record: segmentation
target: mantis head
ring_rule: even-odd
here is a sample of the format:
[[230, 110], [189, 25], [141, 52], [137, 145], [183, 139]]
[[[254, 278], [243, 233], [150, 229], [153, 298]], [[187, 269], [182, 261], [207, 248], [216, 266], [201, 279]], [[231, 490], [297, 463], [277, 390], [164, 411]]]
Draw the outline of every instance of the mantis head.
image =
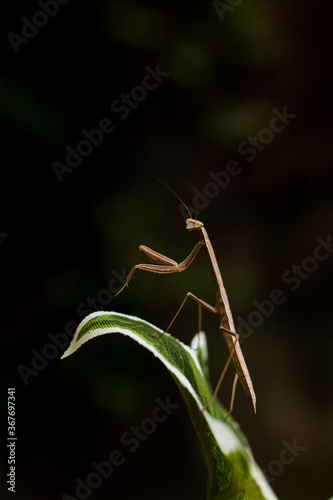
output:
[[198, 220], [192, 219], [193, 218], [190, 218], [186, 219], [186, 230], [190, 231], [195, 230], [197, 230], [203, 227], [204, 225], [203, 223]]

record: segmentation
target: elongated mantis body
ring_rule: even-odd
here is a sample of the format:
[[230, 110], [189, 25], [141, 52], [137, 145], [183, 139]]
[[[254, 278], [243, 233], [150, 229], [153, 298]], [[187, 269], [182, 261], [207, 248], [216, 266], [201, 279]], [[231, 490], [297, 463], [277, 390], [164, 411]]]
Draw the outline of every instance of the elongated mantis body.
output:
[[189, 297], [196, 301], [199, 306], [199, 333], [201, 329], [201, 311], [202, 307], [213, 313], [219, 314], [221, 319], [219, 328], [226, 339], [230, 354], [229, 358], [222, 373], [212, 397], [204, 407], [205, 409], [216, 396], [227, 368], [231, 360], [235, 366], [236, 374], [233, 386], [231, 402], [229, 414], [232, 410], [237, 379], [239, 378], [246, 395], [252, 406], [255, 413], [256, 411], [256, 397], [251, 379], [239, 342], [239, 337], [235, 330], [233, 319], [228, 299], [214, 251], [206, 230], [203, 223], [190, 217], [186, 221], [186, 231], [198, 230], [200, 236], [200, 240], [196, 244], [188, 256], [180, 263], [177, 262], [151, 249], [144, 245], [140, 245], [139, 250], [152, 264], [138, 264], [134, 266], [128, 275], [126, 280], [123, 286], [116, 295], [118, 295], [129, 283], [135, 271], [139, 269], [158, 274], [166, 274], [178, 272], [183, 272], [191, 264], [202, 247], [205, 246], [207, 251], [216, 290], [216, 305], [214, 306], [199, 298], [190, 292], [188, 292], [175, 315], [165, 331], [168, 331], [171, 326]]

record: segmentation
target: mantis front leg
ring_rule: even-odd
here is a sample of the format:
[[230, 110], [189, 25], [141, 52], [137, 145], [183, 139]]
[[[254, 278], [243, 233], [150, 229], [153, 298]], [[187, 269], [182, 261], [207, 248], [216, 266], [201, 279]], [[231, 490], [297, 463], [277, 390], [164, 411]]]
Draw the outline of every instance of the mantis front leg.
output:
[[155, 251], [144, 245], [140, 245], [139, 249], [149, 262], [154, 264], [138, 264], [134, 266], [128, 275], [123, 286], [115, 295], [116, 296], [121, 293], [124, 288], [128, 286], [131, 279], [135, 271], [139, 269], [158, 274], [168, 274], [178, 272], [183, 272], [192, 262], [201, 248], [205, 243], [200, 239], [186, 259], [180, 263], [178, 263], [170, 258]]

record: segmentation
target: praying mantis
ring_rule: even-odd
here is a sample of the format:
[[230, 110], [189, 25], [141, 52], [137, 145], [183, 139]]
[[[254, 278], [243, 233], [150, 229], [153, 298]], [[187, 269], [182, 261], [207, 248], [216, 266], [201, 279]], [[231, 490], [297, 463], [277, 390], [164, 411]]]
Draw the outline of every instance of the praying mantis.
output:
[[216, 303], [214, 307], [190, 292], [188, 292], [172, 320], [164, 332], [156, 338], [160, 338], [170, 328], [189, 297], [198, 303], [199, 311], [199, 326], [198, 331], [201, 332], [202, 311], [202, 307], [211, 312], [220, 315], [220, 321], [219, 329], [226, 339], [230, 354], [213, 394], [212, 398], [204, 405], [203, 410], [207, 408], [211, 401], [216, 397], [228, 366], [232, 359], [236, 373], [233, 385], [231, 401], [228, 416], [231, 412], [233, 408], [234, 399], [237, 380], [239, 379], [247, 397], [252, 406], [255, 414], [256, 412], [256, 397], [250, 375], [239, 342], [239, 336], [236, 331], [227, 295], [213, 247], [203, 223], [197, 219], [193, 219], [189, 209], [181, 199], [171, 188], [161, 181], [180, 201], [189, 213], [190, 217], [186, 219], [186, 231], [192, 231], [197, 230], [200, 238], [190, 253], [182, 262], [178, 263], [170, 258], [151, 249], [144, 245], [139, 245], [139, 250], [151, 264], [138, 264], [134, 266], [128, 275], [123, 286], [116, 294], [117, 295], [126, 287], [128, 287], [130, 280], [137, 269], [159, 274], [179, 273], [185, 271], [193, 261], [202, 247], [206, 247], [216, 291]]

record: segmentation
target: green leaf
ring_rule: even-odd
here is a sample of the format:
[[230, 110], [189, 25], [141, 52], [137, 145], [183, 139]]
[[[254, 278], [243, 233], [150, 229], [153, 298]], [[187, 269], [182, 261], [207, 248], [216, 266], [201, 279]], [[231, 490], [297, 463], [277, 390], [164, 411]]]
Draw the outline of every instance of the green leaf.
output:
[[206, 410], [202, 411], [205, 404], [210, 398], [212, 394], [210, 384], [206, 377], [208, 373], [208, 364], [206, 338], [203, 332], [194, 336], [191, 348], [167, 333], [157, 340], [152, 335], [159, 336], [163, 331], [142, 319], [114, 312], [97, 311], [89, 315], [79, 324], [72, 341], [62, 358], [69, 356], [90, 339], [108, 333], [121, 333], [132, 338], [159, 358], [168, 369], [175, 380], [183, 396], [188, 408], [192, 422], [200, 439], [208, 470], [209, 477], [208, 482], [207, 500], [277, 500], [264, 475], [254, 460], [246, 439], [238, 425], [231, 416], [224, 422], [227, 412], [216, 398]]

